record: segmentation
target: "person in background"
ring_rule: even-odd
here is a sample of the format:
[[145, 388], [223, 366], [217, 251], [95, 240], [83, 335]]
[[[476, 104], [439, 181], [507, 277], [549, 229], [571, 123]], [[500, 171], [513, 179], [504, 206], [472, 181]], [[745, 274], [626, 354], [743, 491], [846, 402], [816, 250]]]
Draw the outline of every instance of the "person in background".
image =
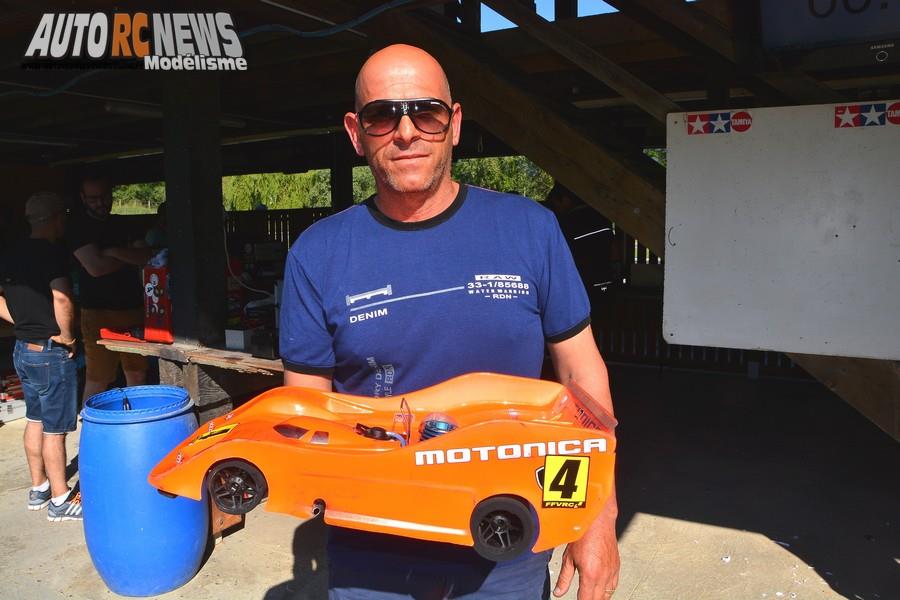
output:
[[[460, 137], [462, 107], [453, 101], [443, 68], [426, 51], [406, 45], [392, 45], [370, 56], [356, 79], [355, 109], [344, 116], [344, 126], [358, 155], [365, 156], [376, 181], [377, 195], [308, 227], [291, 248], [286, 263], [281, 315], [280, 342], [285, 384], [371, 396], [398, 396], [472, 371], [490, 371], [535, 378], [540, 375], [546, 346], [562, 383], [577, 382], [612, 413], [612, 403], [606, 368], [591, 334], [588, 299], [553, 213], [530, 199], [459, 184], [451, 179], [451, 154]], [[411, 598], [485, 600], [536, 600], [550, 594], [549, 552], [529, 553], [502, 563], [487, 562], [469, 548], [332, 527], [329, 545], [329, 599], [398, 600]], [[577, 568], [580, 600], [607, 600], [617, 586], [619, 561], [615, 530], [617, 507], [614, 495], [580, 540], [567, 545], [554, 594], [565, 595]], [[378, 305], [377, 319], [353, 320], [359, 310]], [[489, 284], [498, 276], [515, 283], [496, 294]]]
[[66, 232], [67, 243], [79, 265], [81, 316], [81, 327], [86, 359], [86, 378], [83, 396], [85, 400], [96, 394], [104, 391], [115, 381], [120, 363], [128, 386], [141, 385], [146, 382], [147, 362], [145, 357], [136, 354], [112, 352], [97, 344], [100, 328], [123, 330], [139, 329], [143, 328], [143, 292], [139, 269], [153, 254], [153, 249], [131, 247], [125, 233], [127, 229], [110, 214], [112, 203], [112, 190], [109, 180], [103, 176], [90, 174], [81, 181], [81, 206], [74, 211]]
[[157, 208], [157, 217], [155, 223], [145, 234], [144, 242], [147, 247], [154, 249], [160, 249], [168, 246], [167, 224], [167, 201], [163, 201]]
[[32, 486], [29, 490], [27, 509], [35, 511], [48, 506], [48, 520], [53, 521], [82, 520], [80, 494], [72, 495], [65, 473], [66, 461], [65, 435], [76, 430], [77, 392], [77, 376], [73, 356], [76, 341], [73, 330], [74, 307], [70, 282], [67, 273], [68, 257], [64, 247], [58, 244], [65, 229], [65, 210], [61, 196], [50, 192], [38, 192], [27, 200], [25, 212], [32, 229], [30, 237], [19, 241], [0, 259], [0, 317], [14, 324], [16, 340], [13, 355], [14, 365], [24, 390], [27, 421], [24, 436], [24, 445]]

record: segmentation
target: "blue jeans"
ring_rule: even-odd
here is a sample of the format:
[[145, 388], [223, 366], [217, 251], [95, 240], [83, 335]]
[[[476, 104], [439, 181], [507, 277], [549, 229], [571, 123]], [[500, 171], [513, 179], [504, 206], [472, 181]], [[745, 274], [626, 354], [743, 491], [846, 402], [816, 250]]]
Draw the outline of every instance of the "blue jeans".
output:
[[66, 348], [48, 341], [44, 342], [40, 351], [29, 349], [26, 342], [17, 339], [13, 354], [14, 366], [23, 387], [26, 405], [26, 417], [29, 421], [42, 423], [44, 434], [62, 434], [75, 431], [77, 412], [77, 377], [74, 359], [70, 359]]

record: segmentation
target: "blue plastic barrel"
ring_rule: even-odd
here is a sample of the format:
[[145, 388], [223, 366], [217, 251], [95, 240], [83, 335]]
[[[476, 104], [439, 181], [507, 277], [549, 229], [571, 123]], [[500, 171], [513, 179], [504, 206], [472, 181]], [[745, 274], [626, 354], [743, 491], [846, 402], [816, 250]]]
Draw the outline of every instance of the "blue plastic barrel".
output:
[[124, 596], [153, 596], [178, 588], [192, 578], [199, 568], [208, 538], [208, 504], [181, 497], [173, 498], [162, 495], [147, 482], [148, 473], [167, 453], [198, 428], [192, 401], [184, 389], [171, 386], [139, 386], [111, 390], [89, 398], [82, 412], [83, 426], [80, 442], [79, 466], [86, 542], [93, 564], [111, 591]]

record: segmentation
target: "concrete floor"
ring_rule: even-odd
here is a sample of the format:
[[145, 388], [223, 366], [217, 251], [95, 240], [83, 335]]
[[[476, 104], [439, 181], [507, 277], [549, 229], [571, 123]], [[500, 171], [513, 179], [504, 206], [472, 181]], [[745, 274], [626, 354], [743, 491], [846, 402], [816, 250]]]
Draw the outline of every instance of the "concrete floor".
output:
[[[619, 420], [619, 471], [621, 576], [617, 600], [688, 599], [755, 599], [776, 600], [849, 598], [863, 600], [897, 600], [900, 590], [900, 446], [818, 384], [614, 367], [611, 377]], [[0, 426], [0, 597], [34, 599], [114, 597], [93, 569], [78, 523], [48, 523], [44, 512], [27, 512], [24, 505], [28, 482], [21, 442], [24, 420]], [[163, 598], [199, 600], [210, 598], [316, 599], [325, 597], [324, 533], [320, 525], [258, 510], [248, 516], [246, 527], [220, 542], [193, 581]], [[77, 456], [77, 434], [69, 438], [70, 457]], [[555, 579], [560, 551], [551, 564]]]

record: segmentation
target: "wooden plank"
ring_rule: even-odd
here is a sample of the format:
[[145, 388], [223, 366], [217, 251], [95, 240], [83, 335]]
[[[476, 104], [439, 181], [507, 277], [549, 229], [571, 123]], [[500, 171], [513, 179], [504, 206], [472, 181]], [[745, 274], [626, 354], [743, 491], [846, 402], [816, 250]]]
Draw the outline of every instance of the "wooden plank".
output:
[[664, 191], [540, 100], [500, 76], [492, 66], [473, 54], [470, 49], [476, 43], [467, 38], [463, 40], [422, 17], [409, 15], [395, 15], [392, 26], [399, 37], [432, 53], [447, 70], [455, 96], [462, 99], [464, 117], [471, 117], [518, 152], [527, 156], [551, 175], [562, 182], [580, 197], [659, 254], [664, 253]]
[[248, 353], [186, 344], [165, 344], [111, 340], [99, 340], [97, 343], [113, 351], [134, 353], [146, 356], [154, 356], [172, 362], [187, 363], [212, 366], [247, 373], [256, 373], [266, 375], [271, 375], [283, 372], [283, 366], [282, 361], [255, 357]]
[[893, 438], [900, 442], [900, 362], [883, 360], [822, 356], [792, 353], [788, 355], [792, 360]]
[[[245, 523], [245, 515], [233, 515], [222, 512], [216, 505], [215, 502], [210, 502], [211, 530], [211, 534], [217, 541], [224, 536], [225, 531], [234, 528], [237, 530], [243, 528]], [[233, 531], [228, 532], [233, 534]]]
[[667, 113], [681, 111], [680, 107], [665, 96], [654, 89], [587, 44], [565, 32], [536, 13], [528, 10], [516, 0], [484, 0], [486, 4], [527, 32], [533, 37], [569, 60], [641, 108], [660, 122], [665, 123]]

